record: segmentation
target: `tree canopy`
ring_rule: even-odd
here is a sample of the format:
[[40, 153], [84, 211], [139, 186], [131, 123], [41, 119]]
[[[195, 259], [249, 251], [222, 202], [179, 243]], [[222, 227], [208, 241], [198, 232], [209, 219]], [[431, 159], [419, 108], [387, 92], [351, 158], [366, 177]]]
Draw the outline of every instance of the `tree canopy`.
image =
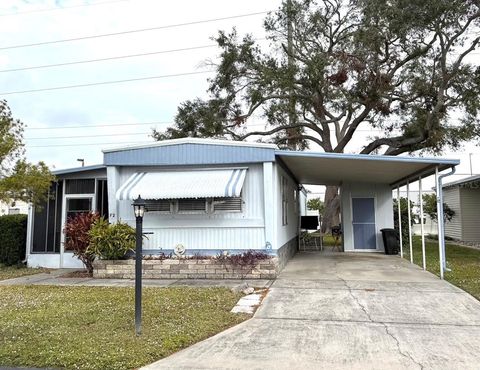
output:
[[323, 214], [324, 210], [324, 205], [323, 201], [320, 198], [316, 197], [318, 198], [313, 198], [308, 200], [307, 203], [307, 208], [310, 210], [314, 210], [318, 211], [319, 214]]
[[[464, 141], [478, 136], [480, 81], [480, 68], [469, 61], [469, 56], [479, 45], [480, 1], [476, 0], [309, 0], [292, 0], [283, 3], [279, 9], [268, 16], [264, 23], [268, 44], [266, 48], [250, 34], [240, 38], [235, 29], [230, 32], [220, 31], [216, 39], [220, 52], [218, 63], [211, 63], [216, 75], [209, 80], [208, 99], [195, 99], [184, 102], [179, 106], [174, 125], [163, 132], [154, 131], [153, 136], [158, 140], [188, 136], [224, 138], [238, 140], [253, 138], [283, 145], [293, 142], [301, 149], [314, 143], [327, 152], [344, 152], [359, 128], [372, 130], [372, 135], [359, 151], [364, 154], [377, 153], [392, 155], [421, 150], [437, 153], [448, 147], [456, 148]], [[255, 120], [266, 124], [263, 130], [249, 130], [248, 123]]]
[[7, 202], [11, 202], [17, 200], [38, 204], [45, 199], [49, 188], [54, 178], [46, 165], [42, 161], [37, 164], [28, 163], [25, 159], [24, 155], [23, 134], [23, 123], [19, 120], [14, 118], [6, 101], [0, 101], [0, 201]]
[[[424, 212], [435, 222], [437, 222], [437, 199], [436, 194], [422, 194], [422, 198], [424, 205]], [[449, 207], [447, 203], [444, 202], [443, 204], [444, 222], [450, 222], [455, 215], [455, 211]]]

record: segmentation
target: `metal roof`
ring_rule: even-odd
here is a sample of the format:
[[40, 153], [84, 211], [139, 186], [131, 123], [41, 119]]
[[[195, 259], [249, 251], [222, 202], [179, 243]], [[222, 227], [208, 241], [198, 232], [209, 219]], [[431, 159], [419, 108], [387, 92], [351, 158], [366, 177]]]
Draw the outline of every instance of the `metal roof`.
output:
[[459, 165], [459, 160], [451, 159], [423, 158], [406, 157], [375, 155], [347, 154], [316, 152], [303, 152], [276, 150], [276, 155], [296, 178], [299, 183], [306, 184], [329, 185], [339, 185], [343, 182], [359, 182], [388, 184], [392, 186], [403, 186], [407, 180], [417, 179], [421, 175], [425, 177], [435, 173], [435, 166], [441, 171]]
[[104, 153], [108, 153], [128, 150], [161, 147], [183, 144], [194, 144], [213, 145], [235, 147], [242, 147], [263, 148], [278, 149], [277, 145], [268, 143], [262, 143], [241, 141], [225, 140], [216, 139], [194, 138], [182, 138], [178, 139], [174, 139], [161, 141], [153, 141], [152, 143], [135, 145], [129, 145], [120, 147], [105, 149], [101, 151]]
[[118, 148], [114, 150], [104, 151], [104, 164], [116, 166], [170, 166], [193, 165], [230, 164], [255, 163], [270, 162], [275, 161], [275, 146], [270, 144], [263, 144], [201, 139], [180, 139], [176, 140], [171, 140], [133, 147]]
[[466, 184], [467, 184], [480, 181], [480, 175], [474, 175], [476, 176], [471, 176], [463, 179], [448, 183], [447, 183], [442, 186], [443, 188], [447, 188], [459, 186]]
[[79, 167], [65, 169], [61, 169], [52, 171], [52, 174], [57, 175], [62, 175], [74, 173], [89, 171], [104, 169], [106, 169], [106, 165], [100, 164], [102, 165], [94, 165]]
[[212, 198], [215, 197], [239, 197], [242, 189], [246, 174], [247, 169], [243, 168], [235, 169], [194, 170], [182, 171], [162, 171], [138, 172], [134, 174], [120, 187], [116, 193], [117, 200], [133, 200], [140, 196], [141, 198], [149, 200], [154, 199]]

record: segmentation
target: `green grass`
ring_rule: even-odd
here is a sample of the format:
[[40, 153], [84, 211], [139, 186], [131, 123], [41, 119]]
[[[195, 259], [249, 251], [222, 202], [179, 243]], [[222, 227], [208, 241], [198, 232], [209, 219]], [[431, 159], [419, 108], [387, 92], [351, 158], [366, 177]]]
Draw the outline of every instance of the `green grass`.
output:
[[[451, 270], [450, 272], [445, 272], [444, 278], [448, 281], [466, 291], [475, 297], [480, 300], [480, 250], [461, 246], [448, 242], [446, 247], [447, 265]], [[439, 276], [440, 275], [438, 242], [426, 241], [426, 260], [427, 270]], [[414, 263], [420, 266], [423, 266], [422, 262], [421, 237], [414, 237], [413, 242], [413, 255]], [[411, 259], [408, 244], [404, 249], [404, 258]]]
[[0, 290], [0, 366], [23, 366], [74, 369], [133, 369], [157, 360], [215, 334], [248, 318], [244, 315], [233, 314], [229, 311], [237, 302], [239, 295], [224, 288], [145, 288], [143, 296], [143, 333], [139, 338], [134, 335], [134, 288], [29, 286], [2, 286]]
[[1, 264], [0, 265], [0, 280], [5, 280], [19, 277], [29, 275], [50, 271], [48, 269], [40, 268], [30, 268], [14, 266], [5, 266]]

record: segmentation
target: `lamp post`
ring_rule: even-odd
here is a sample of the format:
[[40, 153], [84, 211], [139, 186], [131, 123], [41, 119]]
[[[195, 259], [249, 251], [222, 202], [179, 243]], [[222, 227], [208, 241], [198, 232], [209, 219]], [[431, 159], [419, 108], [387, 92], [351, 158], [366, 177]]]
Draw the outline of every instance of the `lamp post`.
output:
[[132, 203], [136, 220], [136, 241], [135, 264], [135, 331], [137, 336], [141, 334], [141, 309], [142, 287], [142, 238], [143, 218], [145, 210], [145, 202], [139, 195], [137, 199]]

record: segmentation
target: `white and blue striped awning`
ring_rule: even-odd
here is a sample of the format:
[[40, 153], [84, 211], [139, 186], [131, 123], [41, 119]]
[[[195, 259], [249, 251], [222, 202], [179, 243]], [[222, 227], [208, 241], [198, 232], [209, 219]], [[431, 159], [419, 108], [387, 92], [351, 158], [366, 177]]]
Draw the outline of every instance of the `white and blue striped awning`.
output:
[[131, 200], [135, 199], [139, 196], [144, 199], [171, 199], [194, 198], [235, 197], [240, 196], [247, 170], [243, 168], [237, 169], [221, 169], [176, 171], [138, 172], [134, 174], [120, 187], [116, 193], [117, 200]]

